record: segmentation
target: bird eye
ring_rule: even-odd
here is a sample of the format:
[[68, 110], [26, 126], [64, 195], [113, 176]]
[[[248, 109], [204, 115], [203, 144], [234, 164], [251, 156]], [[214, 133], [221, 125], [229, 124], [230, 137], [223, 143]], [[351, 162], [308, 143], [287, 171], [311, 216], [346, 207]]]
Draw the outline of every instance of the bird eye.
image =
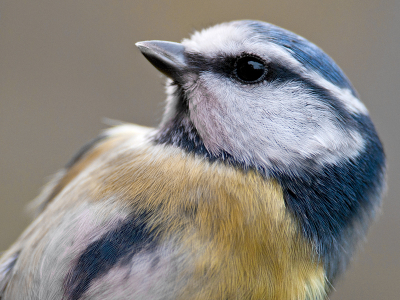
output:
[[249, 56], [245, 56], [238, 59], [235, 64], [235, 74], [238, 79], [246, 83], [251, 83], [259, 81], [263, 79], [267, 69], [263, 61], [257, 57]]

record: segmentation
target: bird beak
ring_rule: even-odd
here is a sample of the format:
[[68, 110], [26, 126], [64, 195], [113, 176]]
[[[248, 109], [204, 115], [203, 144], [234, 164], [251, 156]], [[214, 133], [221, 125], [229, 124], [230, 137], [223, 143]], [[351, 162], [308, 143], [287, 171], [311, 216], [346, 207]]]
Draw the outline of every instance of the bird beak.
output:
[[142, 53], [149, 61], [155, 67], [161, 72], [168, 77], [174, 80], [179, 81], [184, 71], [187, 67], [184, 54], [185, 48], [182, 44], [173, 42], [163, 41], [159, 41], [155, 40], [153, 41], [147, 41], [137, 42], [136, 45]]

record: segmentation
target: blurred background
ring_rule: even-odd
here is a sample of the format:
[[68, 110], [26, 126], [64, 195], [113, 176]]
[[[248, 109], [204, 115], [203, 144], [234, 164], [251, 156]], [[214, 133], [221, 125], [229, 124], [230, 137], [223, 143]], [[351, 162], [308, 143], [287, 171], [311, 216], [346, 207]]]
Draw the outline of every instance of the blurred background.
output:
[[366, 245], [359, 252], [349, 270], [336, 286], [331, 300], [348, 299], [400, 299], [400, 203], [397, 196], [400, 192], [400, 137], [400, 90], [400, 1], [341, 0], [331, 1], [310, 0], [302, 1], [283, 0], [275, 1], [237, 0], [209, 1], [90, 0], [84, 1], [0, 0], [0, 251], [4, 251], [29, 223], [30, 219], [25, 210], [27, 203], [35, 197], [49, 176], [63, 166], [78, 148], [105, 128], [104, 117], [151, 126], [157, 126], [163, 112], [164, 80], [134, 46], [136, 41], [156, 39], [179, 41], [194, 31], [220, 22], [238, 19], [257, 19], [270, 22], [300, 34], [318, 45], [334, 59], [350, 78], [367, 107], [384, 143], [388, 159], [388, 191], [379, 220], [371, 228]]

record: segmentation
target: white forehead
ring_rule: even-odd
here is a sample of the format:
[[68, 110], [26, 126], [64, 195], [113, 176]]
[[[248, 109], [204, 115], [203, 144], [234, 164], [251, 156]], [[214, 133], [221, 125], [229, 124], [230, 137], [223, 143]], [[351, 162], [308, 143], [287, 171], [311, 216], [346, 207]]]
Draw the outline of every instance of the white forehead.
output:
[[192, 51], [200, 52], [206, 55], [212, 55], [221, 51], [225, 52], [229, 49], [236, 52], [238, 47], [240, 48], [244, 43], [249, 42], [250, 34], [249, 29], [245, 26], [235, 26], [234, 23], [222, 23], [206, 29], [193, 33], [190, 39], [183, 39], [182, 44]]
[[269, 42], [259, 33], [254, 32], [250, 27], [240, 22], [231, 22], [229, 23], [223, 23], [210, 28], [195, 32], [190, 39], [183, 39], [182, 44], [186, 47], [186, 51], [200, 53], [206, 57], [211, 57], [221, 55], [227, 55], [234, 56], [239, 55], [245, 52], [260, 56], [268, 62], [272, 60], [276, 60], [289, 64], [293, 68], [298, 68], [300, 72], [302, 68], [302, 64], [292, 57], [288, 51], [272, 42]]

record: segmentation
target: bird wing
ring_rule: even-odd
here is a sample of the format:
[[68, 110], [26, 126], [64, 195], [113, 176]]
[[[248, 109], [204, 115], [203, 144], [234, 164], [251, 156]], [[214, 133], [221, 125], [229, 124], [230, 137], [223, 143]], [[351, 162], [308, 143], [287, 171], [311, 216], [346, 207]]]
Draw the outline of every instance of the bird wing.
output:
[[[135, 136], [144, 135], [152, 129], [132, 124], [123, 124], [106, 130], [97, 137], [86, 144], [78, 151], [62, 169], [58, 171], [44, 187], [41, 192], [32, 202], [29, 206], [30, 210], [34, 210], [36, 220], [40, 219], [40, 215], [46, 208], [63, 190], [68, 184], [96, 160], [100, 156], [104, 153], [110, 150], [122, 141]], [[0, 300], [4, 294], [9, 283], [13, 276], [15, 269], [18, 269], [18, 260], [22, 249], [29, 247], [28, 237], [38, 234], [30, 226], [10, 248], [0, 256]]]

